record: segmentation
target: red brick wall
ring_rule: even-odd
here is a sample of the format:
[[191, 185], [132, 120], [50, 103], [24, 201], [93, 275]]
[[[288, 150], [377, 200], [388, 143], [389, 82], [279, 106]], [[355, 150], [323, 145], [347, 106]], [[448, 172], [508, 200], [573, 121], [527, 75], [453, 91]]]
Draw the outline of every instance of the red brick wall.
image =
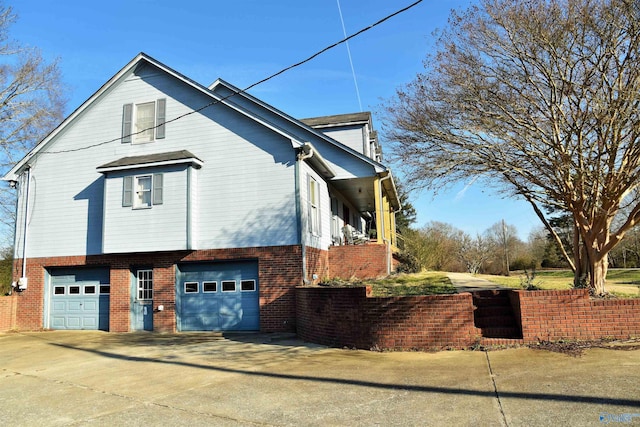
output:
[[15, 328], [16, 315], [17, 301], [17, 295], [13, 295], [11, 296], [0, 296], [0, 331], [7, 331], [11, 330]]
[[477, 339], [477, 331], [474, 325], [472, 297], [469, 293], [453, 295], [379, 298], [366, 298], [366, 288], [300, 288], [296, 289], [297, 303], [297, 333], [301, 338], [309, 341], [332, 346], [371, 349], [416, 350], [447, 348], [464, 348], [473, 345]]
[[365, 244], [363, 245], [354, 245], [332, 246], [329, 249], [329, 277], [346, 279], [357, 278], [363, 279], [374, 278], [387, 275], [388, 244]]
[[565, 339], [585, 340], [607, 338], [627, 338], [640, 336], [640, 299], [625, 299], [591, 300], [587, 290], [578, 289], [558, 291], [513, 291], [512, 303], [520, 315], [521, 326], [525, 343], [530, 343], [540, 341], [554, 341]]
[[[110, 298], [110, 332], [125, 332], [130, 330], [130, 303], [131, 269], [138, 266], [152, 267], [154, 272], [154, 309], [159, 305], [165, 306], [162, 312], [154, 311], [154, 330], [162, 332], [172, 332], [176, 330], [175, 307], [175, 264], [182, 262], [201, 261], [245, 260], [254, 259], [258, 261], [260, 304], [260, 327], [263, 332], [295, 331], [295, 287], [302, 283], [301, 246], [282, 246], [274, 247], [242, 248], [154, 253], [38, 258], [27, 259], [28, 289], [17, 296], [17, 307], [16, 328], [22, 330], [37, 330], [43, 328], [44, 281], [46, 268], [59, 267], [103, 266], [110, 268], [111, 293]], [[16, 260], [16, 271], [20, 272], [20, 260]]]
[[[329, 276], [329, 253], [326, 251], [310, 247], [306, 247], [306, 257], [307, 279], [308, 283], [316, 284]], [[313, 279], [314, 275], [317, 275], [316, 279]]]

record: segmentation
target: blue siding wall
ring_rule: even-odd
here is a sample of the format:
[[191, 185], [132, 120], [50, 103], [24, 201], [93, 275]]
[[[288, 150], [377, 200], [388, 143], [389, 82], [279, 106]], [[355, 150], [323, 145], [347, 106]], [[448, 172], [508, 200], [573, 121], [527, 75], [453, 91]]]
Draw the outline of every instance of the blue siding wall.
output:
[[[32, 160], [33, 174], [31, 189], [33, 198], [30, 205], [28, 257], [100, 254], [103, 244], [106, 252], [184, 249], [188, 244], [185, 204], [165, 207], [160, 215], [160, 209], [151, 209], [146, 213], [116, 210], [119, 186], [96, 171], [96, 167], [123, 157], [183, 150], [188, 150], [203, 161], [203, 168], [193, 171], [193, 211], [192, 223], [193, 249], [286, 245], [298, 243], [295, 210], [295, 155], [291, 141], [225, 106], [216, 105], [166, 125], [166, 138], [145, 144], [124, 144], [116, 140], [121, 136], [122, 106], [126, 103], [140, 103], [166, 97], [166, 116], [168, 120], [208, 104], [212, 99], [150, 66], [146, 66], [115, 84], [90, 105], [53, 140], [47, 149]], [[168, 197], [187, 197], [180, 190], [186, 186], [186, 175], [177, 173], [167, 177]], [[22, 236], [22, 222], [19, 218], [17, 235]], [[20, 238], [15, 253], [22, 256]], [[143, 227], [132, 226], [141, 223], [148, 224]], [[117, 141], [99, 145], [95, 145], [110, 140]], [[102, 242], [103, 231], [108, 237]], [[56, 154], [46, 151], [65, 152]]]

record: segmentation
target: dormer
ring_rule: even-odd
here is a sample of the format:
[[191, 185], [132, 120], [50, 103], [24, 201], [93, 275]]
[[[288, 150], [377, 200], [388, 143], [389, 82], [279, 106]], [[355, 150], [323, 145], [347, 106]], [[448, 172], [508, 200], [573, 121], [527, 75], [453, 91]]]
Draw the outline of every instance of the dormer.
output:
[[363, 112], [302, 119], [301, 122], [314, 129], [322, 132], [328, 136], [338, 141], [352, 149], [374, 160], [378, 161], [382, 161], [382, 155], [380, 147], [377, 140], [377, 132], [373, 130], [371, 112]]

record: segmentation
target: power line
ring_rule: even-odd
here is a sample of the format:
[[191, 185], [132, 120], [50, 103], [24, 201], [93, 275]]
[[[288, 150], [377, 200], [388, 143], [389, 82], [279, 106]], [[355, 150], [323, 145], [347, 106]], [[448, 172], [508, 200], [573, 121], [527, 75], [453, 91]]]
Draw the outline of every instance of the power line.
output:
[[[361, 112], [363, 111], [357, 79], [354, 67], [351, 53], [348, 41], [345, 42], [347, 50], [348, 56], [354, 81], [355, 88], [360, 111]], [[337, 2], [338, 9], [342, 26], [343, 32], [344, 37], [347, 37], [343, 16], [340, 4], [340, 0], [336, 0]]]
[[236, 95], [244, 93], [251, 89], [276, 77], [290, 70], [298, 67], [314, 59], [320, 55], [348, 41], [398, 15], [414, 7], [424, 0], [418, 0], [413, 3], [388, 15], [368, 26], [318, 51], [307, 58], [282, 69], [277, 72], [272, 74], [267, 77], [252, 84], [243, 89], [237, 90], [226, 96], [213, 101], [203, 106], [166, 121], [162, 124], [156, 125], [139, 131], [101, 142], [74, 149], [55, 151], [43, 151], [34, 154], [57, 154], [81, 151], [112, 143], [121, 141], [125, 137], [137, 135], [156, 128], [162, 125], [174, 122], [201, 111], [228, 99]]

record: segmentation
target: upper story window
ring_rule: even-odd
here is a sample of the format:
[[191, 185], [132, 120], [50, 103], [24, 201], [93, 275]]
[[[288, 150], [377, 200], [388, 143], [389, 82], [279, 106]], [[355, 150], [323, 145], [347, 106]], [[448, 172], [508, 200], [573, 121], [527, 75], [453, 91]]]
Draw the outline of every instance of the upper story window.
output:
[[157, 139], [165, 138], [166, 99], [159, 99], [155, 101], [133, 104], [124, 104], [123, 109], [122, 138], [122, 143], [140, 143], [151, 142]]
[[163, 174], [149, 174], [145, 175], [127, 176], [123, 177], [123, 198], [122, 207], [131, 207], [138, 209], [150, 208], [154, 205], [159, 205], [163, 203]]

